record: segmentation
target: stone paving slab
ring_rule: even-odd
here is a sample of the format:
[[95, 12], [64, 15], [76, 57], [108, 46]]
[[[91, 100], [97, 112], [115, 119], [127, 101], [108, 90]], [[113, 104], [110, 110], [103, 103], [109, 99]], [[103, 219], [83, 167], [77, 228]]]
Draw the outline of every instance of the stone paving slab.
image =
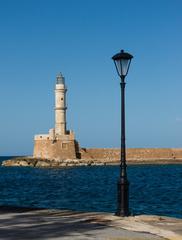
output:
[[108, 213], [77, 212], [60, 210], [33, 209], [23, 208], [0, 208], [0, 239], [5, 240], [20, 240], [35, 239], [56, 240], [60, 239], [65, 240], [90, 240], [94, 239], [103, 240], [160, 240], [166, 239], [175, 240], [182, 240], [182, 219], [178, 219], [165, 217], [144, 215], [131, 217], [121, 218]]

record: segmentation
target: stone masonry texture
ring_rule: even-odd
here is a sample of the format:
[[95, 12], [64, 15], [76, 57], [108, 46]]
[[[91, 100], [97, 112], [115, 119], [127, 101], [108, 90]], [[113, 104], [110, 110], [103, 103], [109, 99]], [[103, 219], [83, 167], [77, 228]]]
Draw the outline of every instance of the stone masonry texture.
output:
[[52, 159], [56, 160], [65, 159], [76, 159], [77, 157], [77, 151], [76, 153], [77, 146], [77, 142], [73, 140], [74, 141], [67, 141], [67, 142], [59, 140], [54, 141], [44, 139], [46, 140], [35, 140], [34, 145], [34, 152], [33, 156], [38, 158], [47, 159]]
[[[54, 142], [50, 140], [43, 139], [41, 140], [35, 140], [34, 148], [34, 152], [33, 156], [36, 158], [57, 160], [66, 159], [101, 160], [104, 162], [115, 162], [119, 161], [120, 157], [120, 149], [116, 148], [79, 148], [78, 144], [75, 140], [64, 142], [66, 141], [58, 140]], [[128, 161], [132, 161], [153, 160], [164, 160], [164, 159], [177, 161], [182, 159], [182, 148], [129, 148], [126, 152], [126, 156]]]

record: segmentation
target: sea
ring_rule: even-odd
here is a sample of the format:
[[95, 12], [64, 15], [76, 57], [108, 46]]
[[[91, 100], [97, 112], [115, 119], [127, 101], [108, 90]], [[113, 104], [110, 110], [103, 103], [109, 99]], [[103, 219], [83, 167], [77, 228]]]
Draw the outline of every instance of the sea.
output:
[[[117, 204], [117, 182], [119, 174], [119, 166], [86, 166], [78, 167], [56, 168], [42, 168], [20, 167], [6, 167], [0, 166], [0, 206], [7, 206], [54, 209], [66, 209], [80, 211], [106, 212], [115, 213]], [[147, 214], [182, 218], [182, 165], [177, 165], [128, 165], [128, 177], [130, 184], [130, 210], [132, 215]], [[0, 157], [0, 162], [12, 158], [7, 156], [5, 157]]]

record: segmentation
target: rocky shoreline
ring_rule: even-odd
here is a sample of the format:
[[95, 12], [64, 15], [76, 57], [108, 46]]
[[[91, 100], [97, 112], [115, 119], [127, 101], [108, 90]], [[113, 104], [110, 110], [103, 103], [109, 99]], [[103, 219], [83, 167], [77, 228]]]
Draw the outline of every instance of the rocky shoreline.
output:
[[[90, 166], [109, 165], [119, 165], [120, 161], [116, 160], [111, 161], [111, 159], [102, 159], [98, 160], [94, 159], [72, 159], [60, 160], [40, 159], [29, 156], [26, 157], [17, 157], [12, 159], [6, 160], [2, 162], [2, 166], [10, 166], [31, 167], [37, 167], [50, 168], [65, 167], [86, 166]], [[128, 165], [147, 164], [182, 164], [182, 159], [169, 159], [165, 158], [155, 159], [147, 158], [149, 159], [127, 159], [127, 163]]]
[[100, 165], [104, 165], [104, 163], [98, 162], [96, 162], [92, 160], [83, 160], [77, 159], [57, 160], [41, 159], [30, 157], [18, 157], [8, 160], [6, 160], [2, 162], [2, 166], [14, 166], [33, 167], [57, 167], [82, 166]]

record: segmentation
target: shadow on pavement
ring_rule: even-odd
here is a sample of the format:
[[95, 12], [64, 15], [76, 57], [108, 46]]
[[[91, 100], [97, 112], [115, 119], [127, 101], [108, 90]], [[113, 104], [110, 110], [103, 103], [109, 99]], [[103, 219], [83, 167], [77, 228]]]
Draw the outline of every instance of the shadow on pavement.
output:
[[[102, 229], [108, 227], [105, 223], [99, 223], [94, 222], [94, 213], [87, 213], [67, 211], [57, 211], [52, 210], [24, 208], [8, 207], [0, 207], [0, 239], [7, 240], [12, 240], [19, 239], [17, 240], [26, 239], [47, 239], [72, 236], [73, 237], [69, 239], [73, 239], [77, 236], [81, 234], [85, 235], [85, 237], [93, 234], [93, 231]], [[88, 233], [92, 231], [92, 234]]]

